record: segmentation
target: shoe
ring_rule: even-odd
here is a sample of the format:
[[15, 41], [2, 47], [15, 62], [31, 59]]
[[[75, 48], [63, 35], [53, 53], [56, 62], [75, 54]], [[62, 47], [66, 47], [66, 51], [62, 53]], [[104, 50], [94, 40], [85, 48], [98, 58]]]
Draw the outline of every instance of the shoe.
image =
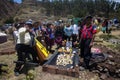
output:
[[41, 62], [37, 60], [33, 60], [33, 63], [39, 63]]
[[50, 53], [53, 54], [54, 52], [54, 50], [50, 50]]
[[21, 74], [18, 72], [13, 73], [16, 75], [14, 76], [19, 76]]

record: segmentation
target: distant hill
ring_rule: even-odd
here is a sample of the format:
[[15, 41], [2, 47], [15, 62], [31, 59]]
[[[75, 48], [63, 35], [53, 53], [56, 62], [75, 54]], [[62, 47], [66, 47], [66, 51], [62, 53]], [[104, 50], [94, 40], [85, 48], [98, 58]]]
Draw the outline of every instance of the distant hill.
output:
[[25, 21], [29, 19], [32, 19], [34, 21], [42, 20], [47, 21], [51, 20], [50, 21], [54, 19], [54, 16], [50, 15], [49, 17], [47, 16], [46, 15], [46, 10], [43, 6], [39, 1], [40, 0], [23, 0], [21, 4], [18, 4], [10, 1], [14, 1], [12, 0], [0, 0], [0, 25], [8, 19], [10, 19], [8, 18], [12, 19], [17, 22]]
[[30, 19], [35, 20], [35, 21], [47, 18], [48, 17], [44, 14], [46, 13], [45, 7], [44, 9], [39, 2], [40, 1], [34, 0], [23, 0], [23, 1], [19, 10], [14, 18], [15, 20], [22, 21], [20, 20], [24, 21]]
[[15, 15], [18, 8], [18, 4], [10, 1], [11, 0], [0, 0], [0, 23], [2, 23], [7, 19], [14, 16]]

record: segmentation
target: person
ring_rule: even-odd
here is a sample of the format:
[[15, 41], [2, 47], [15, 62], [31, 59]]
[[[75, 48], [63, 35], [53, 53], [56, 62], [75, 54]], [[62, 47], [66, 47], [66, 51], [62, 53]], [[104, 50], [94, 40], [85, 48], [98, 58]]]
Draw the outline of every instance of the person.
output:
[[35, 36], [35, 37], [42, 36], [41, 33], [42, 29], [41, 24], [41, 22], [37, 22], [33, 23], [33, 29], [32, 27], [33, 33]]
[[108, 20], [106, 18], [102, 24], [102, 29], [103, 33], [108, 33]]
[[110, 19], [108, 22], [108, 36], [111, 32], [112, 28], [112, 21]]
[[46, 48], [51, 52], [53, 52], [52, 49], [51, 49], [54, 44], [54, 37], [55, 39], [54, 33], [53, 24], [49, 23], [48, 22], [45, 34], [45, 38]]
[[62, 40], [63, 35], [63, 31], [61, 27], [62, 26], [57, 26], [55, 32], [55, 41], [57, 45], [57, 49], [58, 48], [62, 46], [62, 42], [63, 38]]
[[43, 43], [44, 37], [44, 32], [42, 27], [42, 23], [37, 21], [38, 22], [34, 22], [33, 25], [32, 31], [35, 36], [36, 39], [44, 45], [46, 43]]
[[78, 25], [74, 23], [73, 22], [72, 20], [72, 25], [71, 26], [73, 31], [72, 38], [72, 46], [75, 47], [75, 43], [77, 43], [77, 40], [79, 39], [78, 35], [79, 37], [79, 30], [80, 26], [79, 28]]
[[18, 34], [19, 24], [15, 23], [17, 24], [14, 24], [14, 26], [12, 30], [13, 30], [13, 34], [14, 44], [18, 43], [17, 42]]
[[70, 24], [67, 24], [64, 28], [64, 39], [70, 41], [71, 37], [72, 37], [73, 31], [72, 26], [71, 28]]
[[83, 21], [85, 21], [85, 25], [83, 25], [83, 28], [81, 30], [81, 34], [80, 38], [81, 36], [80, 40], [81, 38], [80, 46], [81, 50], [80, 53], [80, 57], [83, 58], [83, 65], [82, 66], [86, 69], [90, 69], [89, 63], [91, 58], [91, 48], [93, 44], [93, 42], [95, 35], [94, 34], [96, 33], [96, 29], [92, 24], [92, 16], [87, 16], [89, 17], [85, 17], [87, 18]]
[[[33, 62], [38, 60], [36, 59], [35, 54], [35, 50], [33, 49], [34, 41], [33, 42], [34, 38], [34, 37], [32, 33], [31, 32], [32, 24], [26, 24], [28, 23], [24, 24], [26, 23], [20, 23], [18, 31], [18, 34], [17, 41], [15, 49], [16, 49], [17, 53], [18, 60], [16, 61], [21, 61], [25, 62], [27, 57], [30, 61], [31, 59], [29, 55], [30, 53], [32, 55], [33, 59], [32, 58]], [[14, 70], [16, 76], [18, 76], [20, 73], [20, 69], [21, 71], [22, 64], [18, 63], [17, 62]]]

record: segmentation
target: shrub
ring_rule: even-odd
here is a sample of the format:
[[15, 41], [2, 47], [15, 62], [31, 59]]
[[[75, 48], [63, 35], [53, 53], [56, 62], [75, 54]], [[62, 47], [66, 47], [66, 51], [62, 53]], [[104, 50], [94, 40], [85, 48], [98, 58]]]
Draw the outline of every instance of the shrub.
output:
[[14, 21], [13, 17], [11, 17], [6, 20], [3, 22], [6, 24], [14, 23]]

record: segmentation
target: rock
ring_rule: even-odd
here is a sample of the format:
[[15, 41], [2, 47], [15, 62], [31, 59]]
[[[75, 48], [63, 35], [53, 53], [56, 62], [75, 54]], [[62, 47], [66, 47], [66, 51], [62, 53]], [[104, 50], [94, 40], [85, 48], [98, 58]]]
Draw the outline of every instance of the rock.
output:
[[119, 69], [115, 71], [117, 74], [120, 74], [120, 69]]
[[99, 80], [98, 76], [94, 76], [94, 77], [89, 80]]
[[109, 60], [108, 63], [108, 64], [113, 65], [115, 65], [115, 62], [113, 62]]
[[100, 79], [104, 80], [108, 79], [107, 78], [106, 74], [101, 74]]
[[104, 69], [100, 66], [98, 66], [98, 69], [101, 73], [103, 70]]
[[105, 67], [104, 72], [108, 72], [108, 69], [106, 68]]
[[113, 58], [113, 56], [112, 55], [108, 55], [108, 58]]
[[3, 33], [0, 32], [0, 44], [6, 42], [7, 42], [7, 34]]
[[95, 73], [100, 74], [99, 70], [94, 70], [91, 72]]

